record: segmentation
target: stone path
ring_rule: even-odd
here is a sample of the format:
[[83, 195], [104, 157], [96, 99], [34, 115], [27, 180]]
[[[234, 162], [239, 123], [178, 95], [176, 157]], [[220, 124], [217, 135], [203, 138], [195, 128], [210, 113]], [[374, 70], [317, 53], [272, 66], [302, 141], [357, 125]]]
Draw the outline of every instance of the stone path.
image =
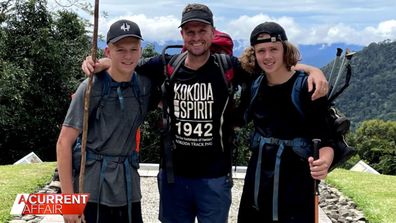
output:
[[[333, 188], [328, 188], [325, 184], [320, 184], [321, 199], [319, 218], [319, 223], [330, 223], [334, 222], [353, 223], [367, 223], [362, 213], [356, 209], [356, 205], [351, 201]], [[139, 172], [141, 176], [142, 202], [142, 209], [143, 219], [145, 223], [157, 223], [158, 211], [159, 204], [158, 203], [159, 197], [156, 176], [158, 172], [158, 164], [142, 164]], [[232, 195], [233, 201], [230, 209], [229, 222], [233, 223], [237, 222], [237, 217], [239, 201], [242, 193], [244, 174], [245, 176], [246, 167], [237, 167], [237, 170], [233, 173], [234, 181], [234, 186], [232, 189]], [[17, 217], [9, 223], [63, 223], [63, 218], [59, 215], [52, 215], [30, 216]], [[56, 193], [60, 186], [59, 181], [52, 181], [51, 183], [39, 191], [39, 193]]]

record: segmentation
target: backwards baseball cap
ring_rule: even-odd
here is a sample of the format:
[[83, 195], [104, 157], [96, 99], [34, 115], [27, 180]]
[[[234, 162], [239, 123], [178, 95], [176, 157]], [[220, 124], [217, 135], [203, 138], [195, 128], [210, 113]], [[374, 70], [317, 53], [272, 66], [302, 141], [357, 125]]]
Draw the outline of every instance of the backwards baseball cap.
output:
[[107, 34], [107, 44], [112, 43], [114, 43], [126, 37], [134, 37], [143, 40], [142, 38], [140, 29], [137, 24], [131, 21], [127, 20], [118, 20], [110, 26], [110, 28]]
[[[251, 46], [253, 46], [259, 43], [271, 42], [282, 41], [286, 41], [287, 37], [284, 29], [278, 24], [274, 22], [264, 22], [255, 27], [251, 34], [250, 38], [250, 42]], [[270, 34], [270, 38], [262, 38], [258, 37], [263, 33]]]
[[188, 4], [184, 9], [182, 13], [182, 18], [181, 23], [179, 27], [180, 27], [187, 23], [187, 22], [196, 21], [212, 25], [213, 26], [214, 25], [213, 20], [213, 15], [211, 11], [206, 5], [200, 4]]

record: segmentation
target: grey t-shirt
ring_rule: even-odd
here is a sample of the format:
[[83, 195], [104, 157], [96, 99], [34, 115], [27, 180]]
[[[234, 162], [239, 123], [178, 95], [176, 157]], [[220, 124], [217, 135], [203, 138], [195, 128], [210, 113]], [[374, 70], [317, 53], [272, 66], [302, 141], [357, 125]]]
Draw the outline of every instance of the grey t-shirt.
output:
[[[111, 88], [107, 97], [102, 97], [102, 89], [104, 84], [104, 78], [98, 78], [99, 75], [108, 75], [106, 71], [105, 71], [94, 76], [93, 85], [91, 93], [89, 113], [90, 117], [87, 141], [87, 150], [91, 150], [106, 155], [118, 156], [120, 155], [125, 156], [131, 153], [136, 147], [136, 130], [141, 124], [147, 112], [149, 102], [151, 83], [147, 77], [135, 73], [134, 84], [129, 85], [121, 90], [123, 99], [123, 106], [121, 106], [121, 101], [116, 88]], [[109, 162], [104, 172], [104, 179], [101, 190], [100, 203], [109, 206], [123, 206], [127, 204], [126, 178], [123, 163]], [[79, 129], [82, 133], [83, 119], [84, 93], [88, 83], [88, 79], [80, 84], [73, 98], [64, 121], [63, 125]], [[99, 190], [101, 166], [101, 162], [94, 160], [87, 160], [86, 165], [84, 185], [84, 192], [90, 193], [89, 202], [97, 202]], [[139, 175], [136, 168], [131, 167], [132, 191], [132, 202], [138, 202], [141, 198], [140, 182]], [[75, 186], [78, 185], [78, 175], [74, 178]], [[103, 103], [103, 107], [98, 110], [100, 99]], [[140, 94], [139, 102], [135, 94]], [[138, 86], [139, 90], [137, 91], [132, 88]]]

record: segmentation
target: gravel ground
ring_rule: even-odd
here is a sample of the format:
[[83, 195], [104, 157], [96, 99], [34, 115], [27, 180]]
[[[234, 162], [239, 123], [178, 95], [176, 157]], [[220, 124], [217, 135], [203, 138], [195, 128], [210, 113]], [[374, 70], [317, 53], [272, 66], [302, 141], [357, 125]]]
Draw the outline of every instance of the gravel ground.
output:
[[[141, 177], [142, 200], [142, 209], [143, 219], [145, 223], [159, 223], [158, 219], [159, 203], [159, 196], [156, 177]], [[240, 199], [242, 192], [243, 184], [243, 180], [234, 179], [234, 185], [232, 189], [232, 203], [229, 216], [229, 223], [233, 223], [237, 222], [237, 216]]]

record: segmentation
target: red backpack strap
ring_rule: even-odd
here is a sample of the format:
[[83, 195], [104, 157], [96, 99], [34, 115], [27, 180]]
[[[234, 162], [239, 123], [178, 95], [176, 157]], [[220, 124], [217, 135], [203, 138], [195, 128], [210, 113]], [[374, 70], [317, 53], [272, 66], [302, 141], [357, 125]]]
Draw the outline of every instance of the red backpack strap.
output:
[[141, 141], [141, 130], [139, 126], [136, 131], [135, 137], [136, 143], [135, 151], [138, 153], [140, 152], [141, 144], [140, 145]]

